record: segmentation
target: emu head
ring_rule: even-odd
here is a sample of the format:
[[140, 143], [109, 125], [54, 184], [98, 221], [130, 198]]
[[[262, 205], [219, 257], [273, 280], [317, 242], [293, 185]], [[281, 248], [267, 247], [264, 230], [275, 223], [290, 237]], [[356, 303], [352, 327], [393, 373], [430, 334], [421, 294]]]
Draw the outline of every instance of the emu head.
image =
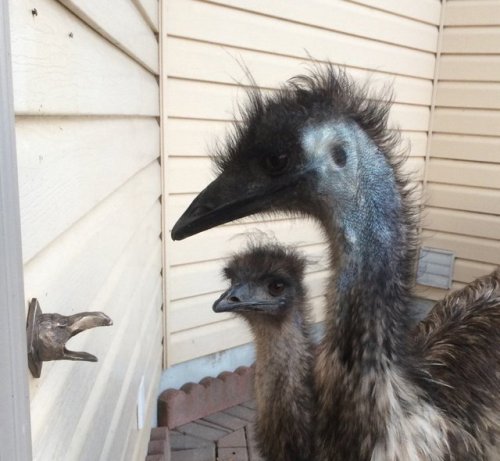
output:
[[214, 304], [212, 309], [216, 312], [230, 312], [240, 314], [249, 320], [284, 319], [294, 308], [299, 309], [303, 306], [305, 296], [305, 290], [303, 281], [306, 262], [304, 257], [297, 252], [290, 248], [275, 244], [251, 245], [246, 250], [233, 256], [223, 270], [223, 275], [232, 285]]
[[342, 72], [329, 65], [325, 70], [293, 79], [273, 95], [266, 97], [257, 92], [250, 93], [250, 103], [243, 111], [243, 122], [235, 125], [234, 131], [225, 144], [214, 157], [219, 176], [199, 194], [173, 227], [172, 239], [180, 240], [218, 225], [258, 213], [282, 213], [310, 216], [321, 222], [330, 235], [337, 233], [349, 241], [362, 240], [367, 221], [371, 227], [369, 241], [375, 235], [388, 242], [392, 236], [387, 224], [397, 219], [401, 207], [400, 192], [406, 182], [398, 178], [396, 162], [392, 159], [398, 136], [386, 128], [390, 103], [379, 101], [388, 97], [369, 93], [366, 88], [357, 86]]

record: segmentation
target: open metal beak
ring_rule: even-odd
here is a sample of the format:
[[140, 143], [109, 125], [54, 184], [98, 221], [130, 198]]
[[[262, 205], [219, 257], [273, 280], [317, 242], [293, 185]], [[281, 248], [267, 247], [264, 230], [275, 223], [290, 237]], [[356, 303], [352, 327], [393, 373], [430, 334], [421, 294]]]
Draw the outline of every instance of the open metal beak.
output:
[[[68, 328], [71, 338], [81, 332], [100, 326], [109, 326], [113, 325], [112, 319], [102, 312], [84, 312], [75, 314], [68, 317]], [[62, 359], [67, 360], [87, 361], [96, 362], [98, 361], [97, 357], [89, 353], [81, 351], [72, 351], [64, 347]]]

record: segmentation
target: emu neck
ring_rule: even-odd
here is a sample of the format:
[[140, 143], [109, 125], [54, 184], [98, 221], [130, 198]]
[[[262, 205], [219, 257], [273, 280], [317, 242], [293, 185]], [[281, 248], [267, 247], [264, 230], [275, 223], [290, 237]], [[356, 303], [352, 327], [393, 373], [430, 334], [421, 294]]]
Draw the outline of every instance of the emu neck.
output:
[[255, 339], [256, 350], [257, 386], [261, 395], [273, 395], [274, 386], [282, 386], [282, 392], [293, 392], [292, 388], [298, 384], [291, 375], [290, 370], [295, 370], [297, 375], [303, 376], [310, 375], [312, 368], [309, 360], [311, 356], [310, 335], [307, 323], [299, 312], [291, 313], [291, 317], [284, 320], [278, 320], [251, 322], [251, 326]]
[[349, 369], [354, 368], [370, 373], [373, 369], [383, 369], [403, 352], [405, 340], [410, 323], [408, 277], [412, 260], [410, 253], [409, 231], [405, 222], [401, 198], [395, 191], [395, 186], [390, 185], [381, 193], [364, 196], [356, 203], [331, 217], [325, 225], [330, 241], [331, 262], [333, 269], [329, 285], [330, 300], [335, 304], [327, 310], [327, 329], [335, 338], [329, 343], [338, 348], [339, 355]]
[[256, 343], [256, 376], [255, 385], [257, 409], [257, 422], [256, 427], [260, 448], [264, 458], [277, 461], [310, 461], [313, 457], [314, 446], [312, 432], [314, 428], [313, 418], [315, 397], [313, 379], [313, 355], [309, 339], [308, 322], [297, 311], [292, 317], [276, 323], [250, 322]]

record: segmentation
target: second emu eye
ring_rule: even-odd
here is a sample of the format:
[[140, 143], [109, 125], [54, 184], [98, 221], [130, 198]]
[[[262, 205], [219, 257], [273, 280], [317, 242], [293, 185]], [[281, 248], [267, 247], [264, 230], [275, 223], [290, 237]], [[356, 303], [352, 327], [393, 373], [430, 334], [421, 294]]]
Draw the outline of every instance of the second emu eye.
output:
[[282, 173], [286, 168], [288, 164], [288, 156], [285, 154], [279, 154], [275, 155], [270, 155], [265, 157], [264, 162], [264, 166], [269, 173], [274, 175]]
[[272, 281], [268, 284], [268, 289], [269, 293], [273, 296], [278, 296], [282, 294], [286, 285], [283, 282], [276, 280]]

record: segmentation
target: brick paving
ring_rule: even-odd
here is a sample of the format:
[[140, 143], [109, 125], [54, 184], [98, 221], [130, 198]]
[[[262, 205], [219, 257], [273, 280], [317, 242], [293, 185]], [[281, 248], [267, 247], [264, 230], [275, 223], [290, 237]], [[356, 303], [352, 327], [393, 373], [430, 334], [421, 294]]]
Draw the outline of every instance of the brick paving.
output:
[[180, 426], [170, 430], [171, 461], [263, 461], [256, 449], [254, 434], [255, 404], [253, 400], [226, 409]]
[[171, 429], [161, 427], [153, 429], [146, 461], [263, 461], [257, 451], [254, 435], [255, 401], [251, 400]]

